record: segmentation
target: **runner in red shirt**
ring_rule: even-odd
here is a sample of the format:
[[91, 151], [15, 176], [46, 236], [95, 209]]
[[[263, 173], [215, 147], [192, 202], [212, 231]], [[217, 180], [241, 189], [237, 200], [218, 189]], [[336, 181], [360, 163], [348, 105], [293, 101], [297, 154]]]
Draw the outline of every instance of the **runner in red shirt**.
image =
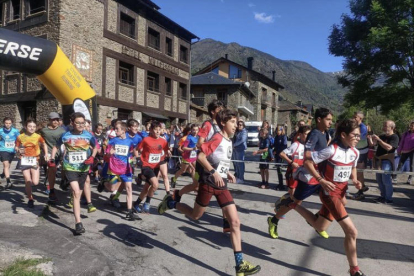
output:
[[[160, 168], [166, 156], [170, 156], [168, 144], [166, 140], [160, 137], [161, 129], [161, 123], [157, 121], [152, 121], [150, 129], [150, 136], [144, 138], [137, 148], [140, 153], [141, 151], [142, 170], [141, 174], [146, 178], [146, 182], [134, 206], [137, 211], [150, 214], [150, 202], [159, 185], [158, 180], [158, 175]], [[145, 202], [142, 207], [140, 204], [146, 198]]]

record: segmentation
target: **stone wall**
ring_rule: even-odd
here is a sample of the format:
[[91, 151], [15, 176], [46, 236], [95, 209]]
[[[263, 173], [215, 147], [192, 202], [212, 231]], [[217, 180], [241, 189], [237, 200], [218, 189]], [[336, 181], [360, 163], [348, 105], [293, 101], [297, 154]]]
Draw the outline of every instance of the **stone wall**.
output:
[[44, 122], [48, 122], [48, 114], [51, 112], [56, 112], [60, 113], [62, 111], [61, 110], [59, 102], [55, 99], [50, 99], [52, 100], [38, 100], [36, 103], [36, 121], [39, 123]]

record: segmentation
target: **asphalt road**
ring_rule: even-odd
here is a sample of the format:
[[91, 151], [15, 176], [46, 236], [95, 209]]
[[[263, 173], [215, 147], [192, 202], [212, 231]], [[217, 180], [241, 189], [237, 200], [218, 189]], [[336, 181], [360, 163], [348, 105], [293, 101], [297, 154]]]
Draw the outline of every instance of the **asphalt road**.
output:
[[[99, 211], [88, 214], [85, 205], [81, 211], [86, 233], [80, 236], [73, 236], [74, 220], [71, 209], [66, 207], [70, 193], [58, 190], [59, 203], [46, 209], [47, 196], [43, 194], [41, 184], [35, 193], [36, 205], [32, 210], [26, 208], [23, 178], [19, 171], [13, 171], [13, 178], [16, 184], [14, 190], [0, 191], [0, 268], [4, 268], [18, 257], [42, 256], [51, 259], [48, 273], [61, 276], [90, 275], [234, 275], [234, 258], [228, 234], [222, 234], [222, 213], [214, 199], [207, 211], [199, 221], [192, 221], [173, 209], [162, 216], [157, 214], [156, 208], [165, 193], [163, 184], [151, 203], [153, 207], [151, 215], [142, 215], [142, 221], [129, 222], [125, 220], [125, 209], [117, 210], [108, 203], [109, 192], [98, 193], [93, 185], [93, 202]], [[284, 192], [272, 189], [263, 190], [256, 187], [259, 182], [258, 165], [248, 163], [245, 178], [250, 182], [245, 184], [229, 184], [230, 189], [237, 205], [241, 222], [244, 258], [263, 267], [259, 275], [349, 275], [347, 262], [343, 247], [343, 232], [337, 223], [333, 223], [328, 232], [331, 236], [327, 240], [319, 237], [294, 210], [279, 223], [279, 239], [275, 240], [268, 237], [266, 217], [273, 213], [274, 203]], [[378, 190], [372, 174], [366, 174], [370, 189], [364, 202], [348, 201], [347, 209], [359, 232], [357, 244], [360, 268], [369, 276], [412, 275], [414, 268], [414, 187], [406, 184], [395, 185], [394, 205], [375, 204], [372, 200], [378, 196]], [[315, 212], [320, 208], [320, 199], [314, 194], [303, 205]], [[183, 202], [194, 204], [195, 193], [183, 196]], [[189, 176], [178, 180], [179, 187], [191, 182]], [[277, 181], [276, 172], [272, 169], [270, 178], [274, 188]], [[134, 196], [138, 195], [139, 187], [134, 184]], [[124, 205], [126, 198], [124, 193], [120, 198]], [[399, 176], [400, 182], [405, 182], [405, 176]], [[250, 147], [248, 158], [252, 159]], [[350, 191], [354, 192], [356, 188], [350, 187]]]

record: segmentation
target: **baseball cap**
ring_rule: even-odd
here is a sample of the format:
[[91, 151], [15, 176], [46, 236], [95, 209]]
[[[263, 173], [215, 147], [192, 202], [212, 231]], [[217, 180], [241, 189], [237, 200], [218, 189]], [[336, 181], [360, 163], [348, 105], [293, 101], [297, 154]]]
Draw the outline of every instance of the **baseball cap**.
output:
[[60, 119], [60, 115], [56, 112], [51, 112], [50, 114], [49, 112], [48, 118], [51, 119]]

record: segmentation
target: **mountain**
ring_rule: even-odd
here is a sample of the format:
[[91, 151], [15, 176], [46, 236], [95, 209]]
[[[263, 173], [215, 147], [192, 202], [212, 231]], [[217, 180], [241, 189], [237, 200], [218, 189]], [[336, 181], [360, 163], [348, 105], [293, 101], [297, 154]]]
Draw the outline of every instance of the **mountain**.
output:
[[228, 54], [228, 59], [244, 66], [247, 67], [247, 57], [254, 57], [253, 69], [272, 79], [272, 70], [276, 71], [276, 81], [286, 88], [280, 92], [283, 98], [295, 103], [299, 100], [306, 104], [310, 103], [318, 107], [327, 107], [339, 113], [343, 108], [342, 104], [346, 90], [339, 85], [336, 80], [335, 74], [331, 73], [325, 73], [313, 67], [309, 64], [305, 62], [292, 60], [282, 60], [261, 51], [248, 47], [244, 47], [236, 43], [231, 43], [227, 44], [211, 39], [204, 39], [192, 45], [191, 59], [192, 65], [192, 74], [203, 68], [217, 59]]

